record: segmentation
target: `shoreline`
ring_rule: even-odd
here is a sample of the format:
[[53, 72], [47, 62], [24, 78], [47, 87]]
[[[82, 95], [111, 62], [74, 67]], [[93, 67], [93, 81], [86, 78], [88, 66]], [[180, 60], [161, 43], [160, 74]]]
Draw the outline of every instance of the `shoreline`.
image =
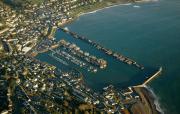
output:
[[154, 98], [154, 105], [156, 106], [156, 110], [160, 112], [162, 114], [164, 114], [164, 112], [161, 108], [161, 104], [159, 103], [159, 99], [154, 92], [149, 86], [145, 86], [146, 89], [151, 92], [151, 93]]
[[94, 11], [84, 12], [77, 16], [79, 16], [79, 17], [84, 15], [96, 13], [96, 12], [101, 11], [107, 9], [116, 7], [121, 6], [129, 6], [134, 4], [132, 3], [141, 3], [152, 2], [150, 1], [155, 2], [159, 0], [141, 0], [132, 2], [123, 3], [119, 2], [118, 4], [118, 2], [113, 4], [108, 5], [99, 9], [93, 10]]
[[128, 3], [122, 3], [113, 5], [107, 6], [103, 8], [98, 9], [93, 11], [82, 13], [79, 15], [79, 17], [84, 15], [96, 13], [96, 12], [100, 11], [111, 8], [121, 6], [128, 6], [133, 4], [130, 2]]
[[[133, 5], [133, 3], [142, 3], [157, 1], [155, 0], [139, 0], [137, 1], [129, 1], [125, 2], [121, 1], [114, 3], [112, 3], [104, 5], [98, 7], [98, 6], [94, 8], [90, 8], [85, 10], [82, 12], [80, 12], [76, 14], [73, 16], [72, 15], [72, 19], [68, 20], [60, 25], [59, 27], [65, 27], [66, 25], [71, 23], [75, 21], [81, 16], [95, 13], [99, 11], [100, 11], [111, 8], [121, 6], [126, 6]], [[98, 3], [94, 4], [97, 5], [97, 4]]]
[[[121, 6], [129, 6], [134, 4], [132, 3], [136, 4], [134, 3], [145, 3], [152, 2], [156, 2], [159, 0], [136, 0], [138, 1], [134, 0], [136, 1], [126, 1], [128, 2], [121, 1], [113, 3], [111, 3], [104, 5], [98, 7], [98, 6], [94, 8], [91, 8], [87, 9], [82, 12], [80, 12], [73, 17], [72, 18], [71, 20], [67, 20], [67, 22], [66, 22], [61, 25], [60, 26], [60, 27], [64, 27], [65, 25], [70, 23], [76, 21], [77, 17], [78, 19], [79, 17], [84, 15], [96, 13], [96, 12], [111, 8]], [[97, 4], [98, 3], [94, 4], [97, 5]]]

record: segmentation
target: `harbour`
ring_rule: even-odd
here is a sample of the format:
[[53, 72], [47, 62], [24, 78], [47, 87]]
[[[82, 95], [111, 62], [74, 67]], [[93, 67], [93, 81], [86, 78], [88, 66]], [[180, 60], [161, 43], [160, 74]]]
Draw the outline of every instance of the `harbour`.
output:
[[[161, 104], [166, 114], [172, 113], [173, 114], [178, 114], [178, 108], [179, 104], [177, 101], [177, 97], [172, 98], [172, 94], [174, 95], [178, 95], [179, 91], [175, 91], [178, 86], [178, 71], [179, 65], [177, 64], [179, 60], [179, 56], [173, 56], [175, 55], [179, 55], [179, 39], [178, 41], [179, 33], [176, 31], [180, 28], [176, 24], [180, 23], [178, 19], [179, 17], [178, 1], [171, 1], [165, 0], [157, 3], [139, 4], [137, 5], [141, 7], [135, 9], [131, 6], [124, 6], [120, 7], [112, 8], [91, 14], [80, 17], [81, 19], [67, 26], [71, 32], [73, 31], [89, 38], [91, 38], [90, 40], [98, 42], [104, 46], [122, 53], [128, 57], [132, 57], [137, 61], [145, 66], [162, 66], [163, 72], [161, 78], [157, 78], [149, 83], [146, 83], [152, 87], [159, 98]], [[145, 79], [140, 80], [146, 80], [146, 76], [153, 76], [153, 73], [150, 75], [139, 75], [138, 71], [134, 71], [135, 67], [128, 67], [130, 66], [113, 62], [112, 63], [113, 59], [106, 59], [106, 57], [103, 53], [102, 55], [97, 52], [94, 52], [101, 56], [105, 56], [105, 59], [111, 62], [107, 66], [111, 68], [106, 72], [101, 71], [96, 73], [96, 75], [89, 73], [85, 73], [84, 70], [80, 70], [85, 74], [85, 80], [89, 86], [96, 90], [99, 90], [96, 88], [101, 88], [108, 84], [121, 85], [126, 85], [131, 84], [137, 81], [140, 85], [143, 84], [143, 81], [138, 81], [138, 77], [144, 77]], [[53, 60], [45, 55], [39, 55], [36, 57], [40, 59], [46, 61], [47, 58], [50, 63], [60, 67], [59, 63], [57, 61], [53, 62]], [[58, 30], [56, 36], [57, 40], [63, 38], [71, 37], [70, 36]], [[85, 46], [85, 49], [90, 49], [90, 53], [94, 51], [85, 45], [80, 43], [76, 43], [81, 46]], [[68, 42], [69, 41], [74, 42], [75, 38], [73, 39], [69, 38]], [[153, 71], [155, 74], [159, 67]], [[94, 22], [94, 17], [99, 22]], [[104, 31], [112, 31], [110, 32], [104, 33]], [[120, 38], [115, 36], [122, 36]], [[101, 21], [103, 16], [103, 22]], [[117, 17], [115, 18], [109, 18], [111, 17]], [[174, 40], [170, 40], [171, 37]], [[167, 92], [167, 87], [168, 89], [169, 92]], [[147, 11], [149, 12], [147, 16]]]
[[[179, 65], [179, 31], [179, 11], [180, 2], [176, 0], [172, 0], [140, 2], [133, 2], [126, 5], [115, 5], [111, 7], [114, 3], [111, 4], [107, 1], [79, 1], [65, 1], [50, 0], [38, 5], [29, 5], [26, 10], [19, 13], [2, 1], [0, 3], [0, 13], [3, 17], [1, 26], [9, 23], [9, 30], [1, 32], [2, 40], [0, 43], [0, 56], [2, 56], [0, 64], [0, 71], [1, 101], [0, 112], [5, 113], [32, 113], [56, 113], [98, 113], [147, 114], [179, 114], [179, 97], [178, 93], [179, 81], [178, 73]], [[101, 9], [98, 5], [98, 3], [107, 6], [111, 6]], [[87, 13], [89, 9], [95, 10]], [[70, 21], [75, 21], [72, 23], [67, 23]], [[87, 107], [87, 109], [82, 108]]]
[[[107, 74], [112, 73], [115, 74], [116, 78], [124, 72], [122, 69], [122, 71], [116, 70], [117, 73], [114, 73], [114, 65], [117, 64], [116, 68], [121, 68], [125, 67], [125, 69], [130, 69], [132, 70], [134, 74], [131, 74], [132, 78], [129, 82], [122, 82], [125, 84], [119, 83], [121, 84], [117, 83], [117, 86], [121, 88], [125, 88], [131, 86], [139, 85], [144, 82], [149, 78], [156, 72], [156, 68], [145, 68], [144, 66], [137, 64], [137, 62], [131, 59], [109, 49], [105, 48], [101, 45], [96, 42], [90, 40], [86, 38], [85, 38], [88, 43], [76, 38], [75, 41], [73, 41], [69, 40], [75, 36], [71, 34], [69, 34], [69, 31], [65, 31], [64, 29], [60, 29], [61, 33], [68, 35], [72, 36], [71, 37], [65, 36], [58, 41], [57, 40], [56, 42], [57, 38], [55, 38], [54, 45], [57, 45], [56, 48], [50, 48], [53, 46], [49, 46], [48, 50], [46, 50], [48, 54], [51, 58], [56, 60], [59, 64], [63, 65], [63, 67], [72, 68], [70, 69], [76, 68], [81, 72], [83, 73], [85, 77], [94, 78], [90, 75], [97, 77], [101, 76], [105, 76], [102, 74]], [[86, 50], [82, 44], [89, 48], [94, 49], [92, 50]], [[139, 76], [133, 81], [135, 75]], [[113, 69], [110, 73], [108, 69]], [[103, 77], [99, 80], [103, 81]], [[58, 67], [59, 65], [52, 64]], [[80, 42], [76, 42], [76, 40], [78, 41]], [[108, 78], [110, 78], [109, 75]], [[41, 48], [44, 49], [46, 48]], [[44, 53], [40, 54], [41, 55]]]

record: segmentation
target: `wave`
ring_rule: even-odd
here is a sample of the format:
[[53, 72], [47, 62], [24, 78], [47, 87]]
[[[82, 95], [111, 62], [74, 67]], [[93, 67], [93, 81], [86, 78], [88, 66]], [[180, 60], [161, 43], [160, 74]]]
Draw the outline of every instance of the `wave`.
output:
[[159, 102], [159, 98], [154, 92], [151, 87], [144, 85], [144, 87], [150, 91], [154, 99], [154, 103], [156, 107], [156, 110], [162, 114], [164, 114], [164, 111], [163, 111]]
[[[79, 16], [90, 14], [92, 14], [102, 10], [114, 7], [121, 6], [128, 6], [133, 4], [131, 3], [123, 3], [121, 4], [113, 5], [102, 8], [97, 10], [85, 13], [81, 13]], [[136, 1], [137, 3], [140, 2], [151, 2], [149, 1], [156, 2], [160, 0], [143, 0], [141, 1]], [[132, 7], [140, 8], [141, 7], [136, 5]]]
[[140, 6], [136, 5], [132, 6], [135, 8], [140, 8]]
[[69, 31], [69, 28], [68, 27], [64, 27], [65, 30]]
[[96, 13], [98, 10], [94, 10], [96, 11], [93, 11], [85, 13], [81, 13], [80, 16], [90, 14]]
[[102, 10], [114, 7], [121, 6], [125, 6], [132, 5], [132, 3], [128, 3], [124, 4], [119, 4], [110, 6], [103, 8], [93, 11], [85, 13], [81, 13], [79, 16], [90, 14], [92, 14]]
[[161, 0], [139, 0], [141, 1], [136, 1], [136, 3], [140, 3], [149, 2], [157, 2]]

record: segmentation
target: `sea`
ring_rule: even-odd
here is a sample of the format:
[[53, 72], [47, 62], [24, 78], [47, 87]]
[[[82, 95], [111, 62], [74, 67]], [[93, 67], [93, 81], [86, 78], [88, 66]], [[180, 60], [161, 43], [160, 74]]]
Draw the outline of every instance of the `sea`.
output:
[[[65, 39], [70, 42], [74, 42], [80, 46], [82, 50], [89, 51], [90, 53], [106, 59], [108, 60], [108, 70], [101, 70], [96, 73], [91, 73], [81, 70], [84, 75], [84, 79], [88, 86], [92, 88], [96, 91], [100, 90], [105, 86], [111, 84], [118, 88], [121, 88], [141, 82], [144, 78], [156, 69], [162, 66], [163, 70], [162, 74], [149, 83], [147, 87], [153, 94], [156, 98], [155, 104], [156, 104], [158, 110], [159, 110], [164, 114], [180, 114], [180, 72], [179, 74], [180, 66], [180, 0], [155, 0], [148, 2], [142, 2], [120, 5], [95, 11], [81, 15], [78, 19], [71, 23], [65, 26], [67, 28], [71, 31], [75, 32], [90, 39], [99, 43], [107, 48], [111, 49], [137, 61], [137, 63], [144, 65], [147, 69], [147, 74], [131, 66], [116, 61], [112, 58], [107, 57], [106, 55], [96, 51], [91, 47], [90, 47], [78, 40], [73, 38], [69, 35], [59, 30], [57, 31], [56, 36], [56, 40]], [[59, 63], [54, 59], [48, 55], [51, 52], [47, 52], [36, 56], [42, 61], [47, 62], [56, 66], [59, 68], [63, 68], [63, 65]]]

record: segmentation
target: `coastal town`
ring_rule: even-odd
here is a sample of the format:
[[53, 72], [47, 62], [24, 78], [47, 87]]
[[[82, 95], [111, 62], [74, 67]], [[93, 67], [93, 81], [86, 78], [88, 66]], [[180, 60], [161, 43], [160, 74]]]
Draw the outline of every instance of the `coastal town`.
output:
[[[14, 114], [18, 113], [27, 114], [60, 114], [136, 114], [158, 114], [153, 103], [148, 97], [147, 92], [144, 87], [137, 86], [120, 89], [112, 85], [102, 88], [102, 92], [96, 92], [84, 82], [84, 74], [77, 69], [81, 69], [81, 68], [88, 72], [95, 73], [108, 67], [108, 61], [104, 58], [98, 57], [95, 53], [91, 53], [84, 50], [78, 45], [76, 43], [65, 40], [67, 39], [56, 40], [55, 36], [56, 30], [61, 30], [71, 35], [75, 38], [87, 43], [118, 61], [137, 68], [140, 70], [145, 70], [144, 66], [139, 64], [134, 60], [121, 54], [108, 49], [101, 45], [84, 37], [63, 28], [63, 25], [70, 22], [82, 13], [87, 8], [91, 6], [99, 6], [103, 7], [107, 6], [107, 1], [103, 0], [45, 0], [41, 3], [37, 4], [28, 2], [18, 7], [7, 3], [3, 1], [0, 1], [0, 113], [5, 114]], [[51, 57], [65, 66], [67, 66], [68, 70], [64, 70], [56, 67], [48, 63], [42, 62], [35, 58], [37, 54], [46, 52], [48, 51]], [[160, 74], [162, 69], [153, 76], [154, 77]], [[149, 77], [148, 77], [146, 84], [153, 78]], [[108, 5], [112, 2], [111, 0]]]
[[8, 59], [1, 60], [0, 70], [3, 73], [1, 77], [1, 98], [4, 102], [3, 101], [2, 107], [5, 109], [3, 113], [7, 112], [10, 113], [20, 112], [25, 113], [47, 113], [45, 112], [56, 113], [61, 112], [68, 113], [76, 111], [76, 113], [81, 112], [104, 112], [113, 113], [117, 112], [119, 113], [128, 111], [127, 108], [132, 104], [139, 100], [139, 96], [133, 92], [132, 88], [128, 88], [127, 90], [120, 91], [116, 91], [112, 85], [104, 88], [102, 94], [98, 94], [92, 90], [84, 83], [82, 74], [74, 69], [68, 72], [64, 72], [58, 69], [53, 66], [41, 62], [27, 56], [22, 55], [12, 56], [12, 59]]

